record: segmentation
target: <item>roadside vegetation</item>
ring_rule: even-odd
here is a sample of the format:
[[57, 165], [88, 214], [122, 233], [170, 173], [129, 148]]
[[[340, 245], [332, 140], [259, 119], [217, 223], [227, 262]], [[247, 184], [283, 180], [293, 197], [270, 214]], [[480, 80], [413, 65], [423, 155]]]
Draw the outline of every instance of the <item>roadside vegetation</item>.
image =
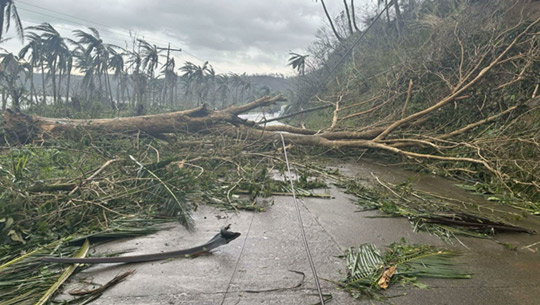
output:
[[323, 29], [308, 54], [291, 57], [293, 67], [301, 67], [301, 74], [296, 80], [297, 88], [291, 111], [328, 106], [322, 110], [313, 111], [291, 120], [291, 124], [304, 127], [303, 134], [317, 133], [331, 142], [326, 145], [341, 148], [345, 154], [404, 161], [415, 169], [461, 180], [466, 187], [489, 196], [495, 194], [492, 199], [503, 204], [520, 205], [534, 213], [539, 212], [540, 180], [540, 126], [537, 119], [540, 114], [538, 83], [538, 36], [540, 9], [538, 3], [527, 1], [491, 1], [399, 1], [399, 15], [397, 1], [388, 2], [388, 8], [381, 2], [379, 14], [367, 14], [364, 19], [362, 30], [350, 30], [345, 13], [333, 19], [337, 32]]

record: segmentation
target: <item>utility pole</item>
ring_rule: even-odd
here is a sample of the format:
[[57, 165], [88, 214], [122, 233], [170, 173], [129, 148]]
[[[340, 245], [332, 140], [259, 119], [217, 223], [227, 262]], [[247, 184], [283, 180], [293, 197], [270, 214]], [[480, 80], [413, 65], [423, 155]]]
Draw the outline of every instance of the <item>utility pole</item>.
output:
[[167, 89], [166, 79], [168, 68], [169, 70], [169, 60], [171, 51], [175, 51], [180, 52], [183, 50], [181, 48], [175, 49], [171, 49], [170, 44], [169, 42], [167, 48], [157, 47], [158, 50], [167, 50], [167, 54], [165, 68], [165, 77], [163, 81], [162, 100], [163, 101], [165, 101]]

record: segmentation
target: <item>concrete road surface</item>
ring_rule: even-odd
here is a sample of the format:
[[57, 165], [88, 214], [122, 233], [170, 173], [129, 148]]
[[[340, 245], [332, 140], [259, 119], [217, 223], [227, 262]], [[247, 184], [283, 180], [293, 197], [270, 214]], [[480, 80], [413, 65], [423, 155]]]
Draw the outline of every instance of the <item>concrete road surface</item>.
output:
[[[189, 259], [177, 259], [160, 262], [132, 264], [98, 265], [81, 272], [71, 280], [65, 291], [93, 287], [81, 282], [105, 283], [126, 270], [135, 270], [134, 274], [106, 292], [91, 304], [316, 304], [318, 300], [313, 279], [301, 238], [292, 197], [281, 196], [265, 199], [266, 213], [222, 211], [203, 205], [194, 215], [196, 226], [195, 232], [189, 232], [179, 225], [152, 235], [101, 246], [96, 250], [101, 253], [130, 249], [130, 255], [178, 250], [202, 244], [215, 235], [223, 225], [232, 224], [232, 231], [241, 232], [242, 236], [230, 243], [217, 249], [210, 255]], [[410, 287], [391, 287], [387, 294], [400, 297], [389, 299], [392, 304], [466, 304], [477, 305], [540, 304], [540, 256], [533, 251], [521, 247], [540, 241], [538, 235], [518, 234], [497, 235], [497, 240], [516, 246], [518, 250], [513, 251], [492, 240], [464, 238], [450, 246], [437, 237], [424, 233], [415, 233], [405, 218], [365, 218], [378, 212], [358, 212], [352, 198], [336, 188], [330, 188], [332, 199], [305, 198], [300, 201], [304, 225], [313, 258], [320, 278], [338, 281], [345, 272], [345, 260], [340, 257], [346, 248], [372, 242], [381, 247], [405, 237], [408, 241], [456, 248], [463, 252], [463, 256], [458, 259], [464, 270], [474, 273], [471, 280], [420, 280], [430, 286], [427, 290]], [[356, 300], [330, 282], [321, 279], [323, 292], [332, 296], [331, 304], [372, 304], [367, 300]], [[469, 196], [449, 183], [443, 189], [455, 196]], [[388, 173], [388, 169], [369, 165], [368, 172]], [[342, 171], [366, 172], [366, 168], [361, 169], [341, 166]], [[540, 230], [537, 220], [529, 216], [528, 225]], [[432, 178], [440, 186], [439, 178], [421, 177], [428, 186]], [[70, 298], [64, 294], [60, 299]]]

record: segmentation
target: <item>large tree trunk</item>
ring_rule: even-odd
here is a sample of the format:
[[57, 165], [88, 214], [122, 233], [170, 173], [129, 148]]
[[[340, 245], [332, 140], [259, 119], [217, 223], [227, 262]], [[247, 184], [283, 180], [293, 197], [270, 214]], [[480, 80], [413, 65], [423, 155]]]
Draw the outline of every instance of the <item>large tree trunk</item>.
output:
[[253, 126], [253, 124], [238, 117], [238, 115], [259, 107], [271, 105], [278, 101], [284, 101], [280, 95], [272, 98], [264, 97], [253, 102], [239, 107], [232, 107], [219, 111], [208, 110], [205, 105], [188, 110], [170, 113], [132, 117], [108, 119], [78, 120], [50, 118], [26, 115], [21, 113], [8, 110], [4, 112], [5, 126], [6, 130], [16, 139], [32, 139], [36, 137], [61, 135], [65, 132], [71, 132], [78, 128], [84, 128], [89, 130], [104, 131], [112, 133], [133, 133], [141, 131], [153, 135], [182, 131], [194, 132], [206, 130], [210, 127], [221, 124], [230, 124], [237, 126], [244, 124], [248, 126]]

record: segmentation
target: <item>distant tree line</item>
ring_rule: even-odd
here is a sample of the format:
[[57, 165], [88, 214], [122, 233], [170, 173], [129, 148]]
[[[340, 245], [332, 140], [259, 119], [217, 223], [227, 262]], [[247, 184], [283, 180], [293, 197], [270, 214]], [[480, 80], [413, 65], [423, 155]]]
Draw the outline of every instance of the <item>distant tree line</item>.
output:
[[[2, 95], [2, 109], [6, 109], [8, 98], [13, 109], [20, 110], [22, 104], [30, 106], [69, 103], [76, 109], [96, 103], [115, 109], [130, 107], [138, 114], [143, 114], [148, 107], [161, 106], [176, 108], [190, 107], [204, 103], [217, 108], [243, 102], [265, 94], [270, 94], [270, 87], [253, 85], [249, 74], [216, 74], [213, 68], [208, 62], [198, 65], [187, 61], [178, 69], [174, 57], [164, 54], [168, 49], [156, 46], [141, 38], [133, 37], [130, 50], [104, 41], [96, 28], [73, 31], [73, 37], [63, 37], [49, 22], [27, 27], [23, 30], [13, 0], [0, 0], [0, 33], [5, 33], [12, 22], [16, 23], [21, 40], [25, 39], [26, 43], [16, 55], [0, 48], [0, 87]], [[73, 75], [83, 79], [73, 87]], [[38, 73], [41, 79], [39, 87], [35, 85], [35, 77]]]

